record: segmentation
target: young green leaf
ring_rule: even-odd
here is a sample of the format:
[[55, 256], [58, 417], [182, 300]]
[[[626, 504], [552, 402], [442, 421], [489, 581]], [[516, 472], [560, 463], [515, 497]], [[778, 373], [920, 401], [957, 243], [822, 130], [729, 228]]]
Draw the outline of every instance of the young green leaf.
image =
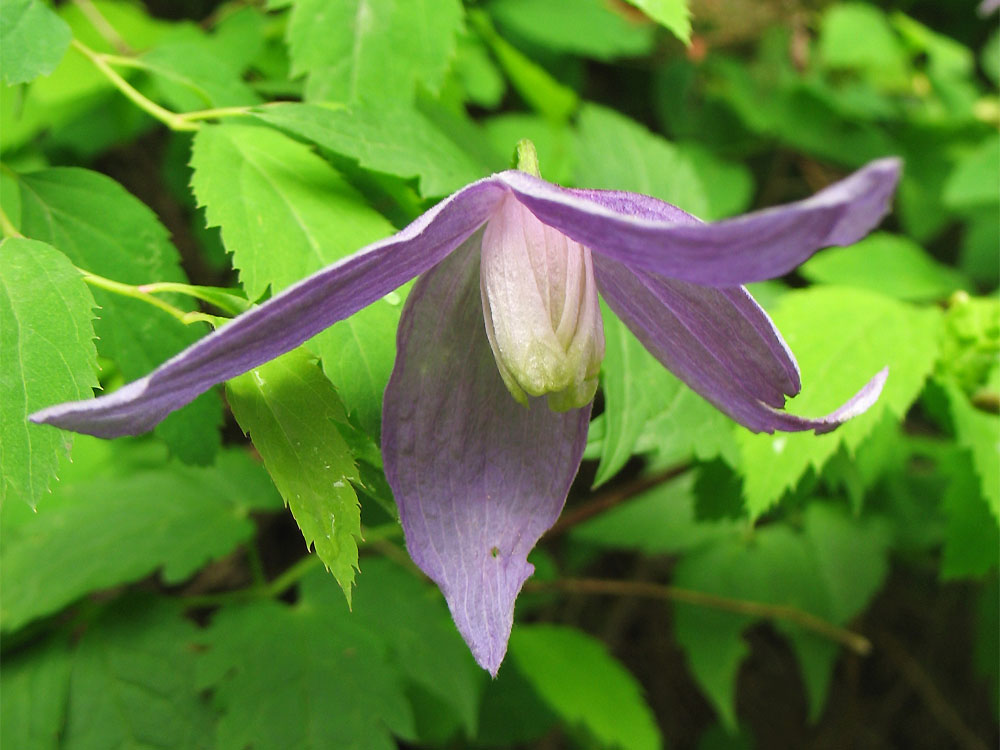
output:
[[[186, 282], [176, 251], [154, 213], [115, 181], [97, 172], [75, 168], [51, 168], [18, 176], [22, 205], [22, 233], [50, 243], [82, 269], [125, 284], [141, 284], [159, 281]], [[98, 353], [115, 361], [127, 380], [140, 378], [177, 352], [198, 339], [200, 326], [187, 326], [166, 313], [139, 300], [115, 294], [103, 289], [94, 289], [94, 297], [102, 311], [94, 326], [98, 339]], [[215, 393], [205, 393], [185, 408], [169, 416], [155, 431], [179, 458], [189, 463], [209, 464], [220, 444], [221, 403]], [[166, 298], [181, 309], [192, 309], [192, 300], [182, 297]]]
[[825, 414], [859, 388], [870, 376], [888, 365], [890, 373], [881, 397], [869, 411], [828, 434], [818, 436], [811, 433], [752, 434], [742, 429], [736, 432], [742, 455], [739, 470], [744, 479], [744, 493], [751, 516], [756, 518], [778, 501], [783, 493], [794, 486], [810, 467], [818, 471], [842, 444], [851, 454], [888, 411], [901, 419], [920, 392], [938, 356], [940, 345], [941, 315], [937, 309], [921, 309], [861, 290], [837, 287], [818, 287], [783, 295], [773, 317], [801, 366], [803, 393], [788, 402], [788, 409], [798, 414]]
[[352, 484], [360, 481], [354, 458], [336, 424], [347, 422], [343, 406], [330, 382], [302, 348], [298, 348], [227, 383], [228, 402], [239, 425], [252, 440], [303, 534], [307, 547], [311, 546], [339, 583], [350, 604], [353, 581], [358, 564], [357, 540], [361, 537], [359, 502]]
[[27, 422], [27, 414], [53, 403], [90, 397], [97, 385], [93, 319], [95, 302], [80, 274], [61, 253], [45, 243], [19, 238], [9, 238], [0, 243], [0, 369], [0, 487], [0, 503], [10, 495], [34, 506], [45, 495], [56, 472], [60, 458], [67, 456], [72, 434], [46, 426]]
[[550, 707], [568, 723], [581, 726], [603, 746], [621, 747], [625, 750], [654, 750], [661, 747], [662, 740], [652, 712], [642, 695], [640, 686], [632, 675], [609, 654], [602, 643], [574, 628], [552, 625], [521, 625], [514, 628], [510, 642], [510, 650], [523, 675]]
[[455, 48], [456, 36], [462, 20], [462, 8], [458, 0], [438, 0], [432, 3], [400, 3], [389, 0], [358, 0], [332, 4], [322, 0], [295, 0], [287, 32], [294, 78], [306, 73], [306, 99], [314, 101], [330, 101], [339, 103], [412, 101], [417, 82], [434, 93], [439, 90]]
[[[391, 224], [367, 204], [336, 170], [305, 146], [270, 128], [236, 125], [204, 127], [195, 136], [192, 158], [194, 191], [200, 205], [205, 205], [209, 226], [221, 226], [224, 245], [230, 251], [249, 299], [257, 299], [267, 291], [277, 292], [317, 270], [394, 231]], [[395, 331], [399, 320], [401, 296], [397, 292], [319, 334], [310, 345], [320, 356], [348, 411], [369, 434], [377, 435], [380, 427], [381, 398], [395, 358]]]
[[299, 600], [292, 606], [268, 600], [221, 609], [201, 638], [204, 649], [199, 661], [198, 686], [213, 689], [222, 716], [216, 728], [216, 748], [287, 748], [356, 747], [368, 750], [396, 750], [393, 734], [403, 739], [413, 739], [413, 715], [404, 694], [400, 675], [387, 663], [380, 635], [352, 618], [325, 573], [304, 578]]
[[0, 551], [0, 619], [3, 629], [12, 630], [33, 619], [59, 610], [87, 593], [142, 578], [161, 567], [163, 579], [173, 584], [185, 579], [211, 559], [218, 558], [253, 536], [256, 528], [248, 516], [251, 509], [276, 510], [281, 504], [264, 471], [241, 452], [222, 452], [213, 468], [195, 468], [173, 463], [120, 476], [59, 483], [49, 501], [40, 505], [36, 514], [15, 524], [13, 531], [5, 523], [3, 547]]
[[691, 12], [689, 8], [689, 0], [626, 0], [631, 4], [642, 10], [647, 15], [673, 33], [678, 39], [686, 44], [690, 44], [691, 30]]
[[40, 0], [4, 0], [0, 20], [0, 67], [5, 85], [13, 85], [30, 81], [41, 75], [48, 75], [58, 66], [72, 38], [72, 34], [68, 25]]

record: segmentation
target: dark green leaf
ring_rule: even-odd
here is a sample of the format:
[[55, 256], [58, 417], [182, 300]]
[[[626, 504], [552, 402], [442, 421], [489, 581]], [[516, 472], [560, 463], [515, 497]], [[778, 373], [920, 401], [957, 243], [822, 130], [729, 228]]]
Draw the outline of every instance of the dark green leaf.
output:
[[[1000, 547], [1000, 527], [983, 497], [982, 488], [969, 456], [963, 455], [954, 458], [946, 473], [948, 484], [942, 499], [942, 510], [946, 518], [945, 540], [941, 563], [941, 576], [944, 580], [968, 577], [982, 577], [998, 565], [997, 552]], [[1000, 431], [1000, 425], [996, 425], [995, 433]]]
[[67, 456], [72, 436], [50, 426], [30, 424], [27, 420], [27, 414], [56, 403], [90, 397], [97, 385], [93, 322], [95, 302], [80, 274], [61, 253], [43, 242], [8, 237], [0, 246], [0, 384], [0, 501], [11, 495], [34, 507], [48, 490], [61, 458]]
[[57, 750], [66, 712], [71, 662], [65, 638], [50, 636], [28, 647], [4, 655], [3, 669], [0, 673], [0, 691], [4, 695], [0, 705], [0, 742], [4, 747], [37, 750]]
[[303, 534], [307, 547], [312, 546], [343, 589], [349, 604], [358, 560], [357, 540], [361, 537], [361, 517], [358, 499], [352, 484], [360, 481], [352, 453], [337, 427], [347, 421], [343, 406], [330, 382], [303, 349], [298, 348], [227, 383], [228, 401], [240, 427], [249, 435]]
[[163, 579], [171, 583], [182, 581], [211, 559], [218, 558], [253, 536], [255, 528], [248, 514], [253, 509], [275, 509], [281, 505], [265, 473], [242, 452], [222, 452], [211, 469], [170, 464], [117, 476], [60, 483], [36, 514], [15, 524], [13, 539], [5, 527], [5, 542], [0, 553], [0, 619], [5, 630], [12, 630], [37, 617], [54, 612], [89, 592], [136, 580], [162, 568]]
[[217, 726], [214, 748], [240, 750], [248, 746], [292, 750], [327, 747], [353, 747], [368, 750], [396, 750], [391, 734], [406, 739], [413, 737], [413, 716], [403, 693], [400, 676], [389, 666], [379, 636], [352, 618], [325, 573], [304, 579], [299, 601], [293, 606], [268, 600], [220, 610], [201, 639], [206, 648], [200, 659], [199, 686], [214, 689], [215, 703], [223, 715]]

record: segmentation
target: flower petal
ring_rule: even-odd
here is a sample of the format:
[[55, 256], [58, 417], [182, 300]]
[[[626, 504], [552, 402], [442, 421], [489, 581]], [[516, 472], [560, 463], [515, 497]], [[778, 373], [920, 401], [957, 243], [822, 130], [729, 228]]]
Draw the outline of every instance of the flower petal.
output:
[[896, 158], [880, 159], [805, 200], [709, 224], [698, 222], [678, 209], [648, 196], [600, 191], [567, 190], [522, 173], [510, 171], [497, 175], [539, 219], [591, 249], [623, 263], [669, 277], [707, 286], [730, 287], [783, 275], [800, 264], [818, 249], [826, 246], [851, 244], [867, 234], [884, 217], [899, 177], [900, 163]]
[[579, 465], [586, 438], [591, 405], [559, 414], [548, 409], [543, 399], [531, 399], [528, 408], [516, 402], [501, 379], [485, 331], [479, 280], [479, 234], [418, 281], [407, 301], [399, 327], [397, 360], [384, 398], [382, 444], [385, 472], [396, 498], [410, 554], [419, 567], [441, 587], [456, 624], [479, 664], [495, 675], [504, 656], [513, 621], [514, 600], [533, 568], [525, 558], [539, 538], [556, 521]]
[[137, 434], [149, 430], [171, 412], [183, 406], [210, 387], [287, 352], [334, 323], [345, 318], [435, 265], [468, 237], [485, 221], [506, 191], [492, 178], [471, 184], [421, 216], [403, 230], [321, 270], [223, 326], [160, 366], [147, 376], [100, 398], [59, 404], [32, 414], [30, 420], [103, 437]]
[[594, 254], [598, 285], [607, 302], [646, 347], [667, 368], [721, 410], [751, 430], [761, 432], [814, 430], [822, 434], [868, 409], [878, 398], [887, 375], [887, 369], [877, 374], [852, 399], [828, 416], [813, 419], [800, 417], [778, 410], [786, 395], [796, 394], [800, 387], [797, 368], [786, 345], [766, 314], [742, 288], [714, 289], [671, 280]]

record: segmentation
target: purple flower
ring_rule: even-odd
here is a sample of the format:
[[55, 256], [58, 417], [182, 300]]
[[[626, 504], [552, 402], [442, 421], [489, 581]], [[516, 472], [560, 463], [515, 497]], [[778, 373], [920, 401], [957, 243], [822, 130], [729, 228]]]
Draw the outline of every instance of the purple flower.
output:
[[520, 171], [508, 171], [474, 182], [439, 203], [400, 232], [320, 271], [231, 321], [141, 379], [100, 398], [52, 406], [31, 416], [31, 420], [104, 437], [142, 433], [210, 387], [280, 355], [419, 275], [401, 316], [396, 364], [384, 396], [382, 446], [386, 474], [395, 496], [411, 557], [443, 590], [455, 622], [479, 663], [495, 675], [506, 652], [516, 596], [533, 569], [526, 559], [535, 542], [557, 519], [581, 460], [603, 347], [597, 291], [661, 363], [727, 415], [754, 431], [830, 431], [876, 401], [888, 372], [883, 370], [837, 411], [812, 420], [782, 412], [785, 398], [800, 391], [798, 367], [776, 328], [741, 284], [783, 275], [823, 246], [852, 244], [872, 229], [886, 212], [899, 175], [899, 161], [883, 158], [803, 201], [707, 225], [661, 200], [633, 193], [562, 188]]

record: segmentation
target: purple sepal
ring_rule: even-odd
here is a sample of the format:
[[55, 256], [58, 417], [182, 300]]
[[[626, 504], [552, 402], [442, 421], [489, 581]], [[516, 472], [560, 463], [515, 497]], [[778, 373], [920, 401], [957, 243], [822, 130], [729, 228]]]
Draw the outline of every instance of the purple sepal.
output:
[[770, 319], [743, 288], [719, 289], [700, 287], [635, 269], [596, 254], [594, 260], [598, 285], [606, 301], [650, 352], [684, 382], [726, 414], [755, 432], [814, 430], [822, 434], [868, 409], [877, 399], [888, 373], [887, 368], [873, 377], [853, 398], [828, 416], [808, 419], [780, 411], [785, 395], [796, 395], [800, 386], [796, 364]]
[[713, 223], [701, 223], [676, 208], [648, 196], [627, 193], [567, 190], [521, 172], [509, 171], [496, 176], [541, 220], [594, 251], [634, 268], [646, 269], [663, 276], [706, 286], [729, 287], [780, 276], [795, 268], [823, 246], [851, 244], [870, 232], [887, 212], [902, 166], [897, 158], [884, 158], [873, 162], [860, 170], [804, 200]]
[[399, 327], [395, 367], [384, 397], [382, 447], [386, 475], [395, 495], [412, 560], [442, 589], [457, 626], [479, 664], [495, 676], [508, 646], [516, 596], [533, 568], [525, 559], [539, 538], [556, 521], [579, 465], [586, 438], [591, 405], [559, 414], [548, 409], [543, 398], [531, 399], [527, 408], [514, 400], [501, 379], [485, 331], [479, 283], [479, 234], [419, 280], [408, 298]]
[[485, 222], [505, 192], [494, 178], [473, 183], [437, 205], [395, 235], [371, 245], [293, 285], [260, 306], [251, 309], [158, 367], [150, 374], [100, 398], [58, 404], [30, 415], [32, 421], [108, 438], [148, 431], [174, 410], [181, 407], [212, 386], [247, 371], [294, 348], [332, 324], [347, 317], [435, 265]]

